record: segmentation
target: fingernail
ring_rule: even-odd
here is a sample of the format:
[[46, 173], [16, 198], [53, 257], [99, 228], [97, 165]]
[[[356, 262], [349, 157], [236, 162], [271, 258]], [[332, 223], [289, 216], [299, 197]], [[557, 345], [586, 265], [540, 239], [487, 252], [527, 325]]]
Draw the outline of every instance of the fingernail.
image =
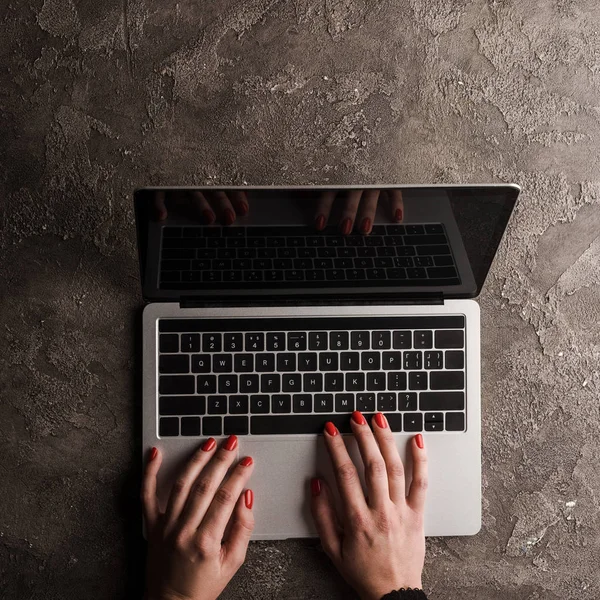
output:
[[332, 422], [328, 421], [325, 426], [325, 429], [327, 433], [331, 436], [335, 436], [339, 433], [337, 428], [336, 427]]
[[245, 504], [248, 509], [252, 509], [253, 505], [254, 498], [253, 491], [249, 489], [247, 490], [246, 490], [244, 494], [245, 498]]
[[155, 447], [153, 447], [150, 454], [149, 460], [151, 461], [155, 459], [157, 457], [158, 453], [158, 449]]
[[421, 449], [425, 448], [424, 447], [424, 442], [422, 434], [417, 434], [416, 436], [416, 440], [417, 446]]
[[321, 492], [321, 482], [319, 478], [312, 478], [311, 481], [311, 493], [313, 497], [319, 496]]
[[241, 216], [245, 216], [249, 212], [249, 208], [248, 204], [244, 203], [241, 203], [239, 206], [239, 211]]
[[315, 222], [315, 226], [318, 231], [320, 231], [324, 229], [325, 228], [326, 220], [324, 215], [320, 215], [316, 220]]
[[360, 411], [355, 410], [352, 414], [352, 419], [356, 424], [360, 425], [364, 425], [367, 423], [366, 420]]
[[372, 219], [366, 218], [362, 220], [361, 228], [361, 232], [363, 233], [367, 233], [370, 231], [371, 227], [371, 220]]
[[205, 209], [202, 214], [207, 224], [212, 224], [215, 220], [215, 214], [211, 210]]
[[232, 225], [235, 220], [235, 214], [232, 209], [227, 209], [224, 214], [224, 224], [227, 225]]
[[378, 427], [383, 429], [388, 427], [388, 423], [386, 417], [381, 413], [376, 413], [374, 418], [376, 423]]
[[344, 235], [348, 235], [350, 232], [352, 228], [352, 222], [350, 218], [345, 218], [341, 225], [341, 231]]
[[247, 467], [253, 464], [253, 459], [249, 456], [243, 459], [240, 464], [245, 467]]
[[237, 446], [237, 442], [238, 442], [237, 436], [233, 435], [231, 435], [226, 441], [223, 447], [226, 450], [230, 451], [234, 450]]
[[402, 219], [403, 214], [401, 209], [397, 209], [395, 213], [395, 220], [397, 221], [401, 221]]
[[208, 452], [212, 450], [216, 446], [216, 442], [214, 438], [210, 437], [202, 446], [202, 451]]

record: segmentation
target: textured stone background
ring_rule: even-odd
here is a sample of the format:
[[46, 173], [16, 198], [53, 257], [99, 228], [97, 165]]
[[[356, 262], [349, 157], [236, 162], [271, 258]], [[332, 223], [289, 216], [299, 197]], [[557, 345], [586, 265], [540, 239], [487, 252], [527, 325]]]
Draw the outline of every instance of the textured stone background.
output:
[[[168, 3], [151, 0], [10, 0], [1, 4], [0, 147], [2, 215], [0, 278], [0, 390], [0, 589], [4, 598], [136, 598], [143, 563], [137, 515], [139, 448], [139, 289], [132, 223], [131, 191], [136, 185], [202, 183], [518, 182], [524, 190], [511, 227], [480, 300], [483, 311], [484, 525], [477, 537], [429, 539], [424, 581], [433, 599], [546, 600], [600, 598], [599, 274], [600, 6], [595, 0], [384, 0], [220, 0]], [[313, 541], [253, 544], [246, 564], [223, 598], [346, 598], [350, 596]]]

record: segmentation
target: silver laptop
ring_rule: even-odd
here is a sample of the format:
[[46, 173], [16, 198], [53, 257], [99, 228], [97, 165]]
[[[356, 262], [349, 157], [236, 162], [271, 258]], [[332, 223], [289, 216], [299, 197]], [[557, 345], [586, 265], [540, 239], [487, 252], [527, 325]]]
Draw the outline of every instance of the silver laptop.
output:
[[[377, 411], [385, 412], [410, 475], [411, 467], [406, 444], [416, 432], [423, 432], [429, 457], [430, 482], [425, 515], [425, 532], [427, 536], [474, 535], [481, 527], [480, 317], [475, 297], [479, 294], [520, 191], [517, 185], [480, 186], [362, 186], [381, 191], [371, 234], [341, 233], [337, 221], [352, 187], [153, 188], [137, 190], [134, 197], [143, 296], [147, 304], [143, 313], [143, 456], [156, 445], [164, 454], [159, 481], [159, 495], [164, 503], [177, 471], [204, 438], [238, 435], [240, 456], [252, 455], [256, 465], [251, 484], [255, 494], [255, 540], [316, 536], [309, 509], [309, 480], [317, 474], [334, 483], [322, 436], [324, 424], [332, 420], [343, 433], [349, 434], [351, 411], [360, 409], [368, 418]], [[250, 212], [228, 226], [204, 223], [198, 200], [200, 195], [208, 202], [242, 191], [246, 194]], [[316, 207], [325, 193], [336, 196], [327, 226], [318, 232], [315, 227]], [[403, 215], [400, 224], [390, 218], [389, 201], [402, 193]], [[362, 466], [353, 436], [344, 436], [362, 478]]]

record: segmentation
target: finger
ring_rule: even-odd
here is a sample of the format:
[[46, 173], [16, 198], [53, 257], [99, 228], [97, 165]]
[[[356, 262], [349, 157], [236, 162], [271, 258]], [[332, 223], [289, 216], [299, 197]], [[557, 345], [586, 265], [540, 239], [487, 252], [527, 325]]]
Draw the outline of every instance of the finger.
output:
[[150, 532], [154, 527], [157, 519], [160, 513], [158, 498], [156, 493], [157, 483], [157, 475], [162, 462], [162, 453], [156, 448], [152, 448], [146, 464], [142, 483], [141, 496], [144, 517], [147, 531]]
[[315, 226], [318, 231], [322, 230], [326, 227], [337, 192], [332, 190], [329, 190], [322, 192], [317, 202], [315, 214]]
[[391, 217], [394, 221], [399, 223], [403, 221], [404, 217], [404, 207], [403, 200], [402, 191], [398, 189], [389, 190], [390, 208]]
[[378, 189], [370, 189], [365, 191], [361, 199], [357, 218], [358, 228], [361, 233], [368, 234], [371, 232], [375, 218], [380, 192]]
[[249, 211], [249, 204], [247, 198], [246, 193], [242, 191], [232, 191], [227, 193], [228, 196], [234, 208], [235, 212], [241, 216], [247, 215]]
[[220, 221], [225, 225], [229, 225], [233, 224], [236, 218], [236, 214], [230, 201], [225, 192], [221, 191], [210, 193], [209, 197], [209, 201]]
[[360, 411], [353, 411], [351, 421], [351, 426], [355, 436], [364, 466], [366, 489], [369, 499], [368, 503], [372, 506], [382, 506], [390, 497], [386, 465], [378, 445], [366, 420]]
[[187, 462], [172, 488], [165, 513], [165, 520], [168, 526], [173, 526], [179, 518], [188, 498], [191, 489], [200, 474], [215, 453], [216, 445], [214, 438], [209, 438], [192, 456]]
[[159, 221], [165, 220], [167, 218], [168, 214], [165, 203], [165, 193], [162, 189], [155, 192], [153, 206], [153, 216], [154, 220]]
[[234, 570], [237, 570], [243, 563], [245, 559], [249, 542], [253, 531], [255, 522], [252, 510], [254, 499], [254, 495], [252, 490], [246, 490], [239, 497], [232, 516], [229, 527], [229, 534], [222, 547], [224, 555], [224, 562]]
[[348, 453], [342, 437], [333, 423], [329, 422], [326, 424], [324, 437], [326, 446], [333, 464], [334, 472], [336, 480], [342, 501], [347, 511], [358, 512], [362, 512], [367, 510], [366, 502], [357, 471]]
[[381, 413], [376, 413], [371, 422], [375, 438], [378, 444], [386, 466], [390, 498], [394, 503], [405, 502], [405, 472], [403, 464], [399, 454], [395, 439], [385, 416]]
[[193, 532], [199, 527], [223, 480], [236, 457], [237, 437], [233, 434], [226, 441], [213, 455], [211, 459], [191, 487], [186, 503], [181, 513], [180, 528]]
[[215, 222], [216, 216], [213, 210], [210, 206], [204, 195], [199, 191], [192, 191], [190, 195], [196, 213], [203, 219], [206, 224], [211, 224]]
[[362, 195], [362, 190], [350, 190], [344, 202], [339, 223], [340, 231], [345, 235], [351, 234]]
[[205, 535], [212, 539], [220, 544], [224, 536], [226, 526], [233, 512], [237, 501], [252, 473], [253, 469], [253, 462], [251, 457], [247, 457], [240, 461], [237, 465], [227, 480], [216, 492], [212, 501], [198, 530], [199, 535]]
[[322, 480], [314, 477], [311, 481], [311, 511], [323, 549], [333, 562], [337, 564], [341, 558], [341, 537], [337, 518], [332, 496], [327, 484]]
[[412, 509], [421, 513], [424, 511], [428, 481], [427, 456], [424, 448], [423, 435], [418, 433], [411, 441], [412, 454], [413, 460], [413, 475], [407, 499], [407, 502]]

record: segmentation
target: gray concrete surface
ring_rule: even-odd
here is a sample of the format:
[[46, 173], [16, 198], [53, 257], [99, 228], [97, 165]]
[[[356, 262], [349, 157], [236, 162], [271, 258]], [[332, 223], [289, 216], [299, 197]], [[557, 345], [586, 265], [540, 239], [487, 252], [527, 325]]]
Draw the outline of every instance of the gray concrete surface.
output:
[[[2, 199], [0, 353], [0, 595], [4, 598], [135, 598], [143, 561], [137, 516], [139, 435], [136, 406], [139, 401], [139, 291], [130, 194], [135, 186], [152, 184], [450, 182], [516, 181], [525, 192], [481, 298], [483, 329], [484, 525], [475, 538], [429, 539], [424, 581], [432, 599], [542, 600], [600, 599], [599, 273], [600, 5], [593, 0], [409, 0], [370, 2], [363, 0], [222, 0], [164, 3], [153, 0], [10, 0], [1, 4], [0, 193]], [[253, 544], [247, 562], [223, 598], [352, 598], [314, 541]]]

